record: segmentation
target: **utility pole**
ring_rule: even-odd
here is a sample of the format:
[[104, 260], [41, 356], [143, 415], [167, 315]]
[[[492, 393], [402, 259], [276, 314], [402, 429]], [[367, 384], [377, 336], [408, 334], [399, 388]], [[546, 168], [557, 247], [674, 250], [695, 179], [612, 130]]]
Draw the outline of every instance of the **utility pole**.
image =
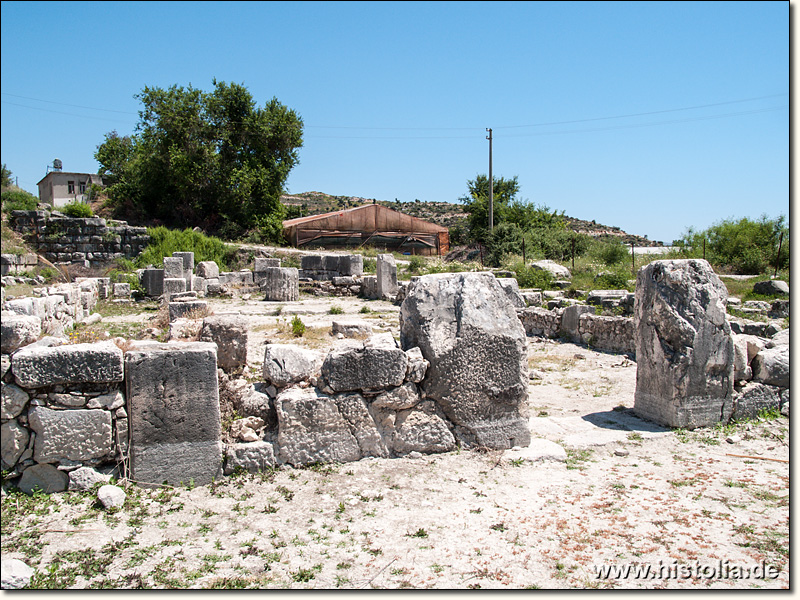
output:
[[489, 142], [489, 172], [488, 176], [489, 182], [489, 231], [493, 231], [493, 185], [492, 162], [492, 129], [487, 127], [488, 134], [487, 138]]

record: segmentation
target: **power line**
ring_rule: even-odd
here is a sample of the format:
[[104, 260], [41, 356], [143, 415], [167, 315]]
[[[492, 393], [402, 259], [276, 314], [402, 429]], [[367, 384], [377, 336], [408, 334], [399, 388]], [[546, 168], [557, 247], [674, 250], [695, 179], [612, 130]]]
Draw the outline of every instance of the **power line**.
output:
[[1, 94], [18, 98], [58, 105], [76, 108], [81, 108], [89, 110], [96, 110], [100, 111], [126, 114], [139, 115], [135, 112], [123, 111], [94, 107], [90, 107], [65, 103], [46, 100], [4, 92]]

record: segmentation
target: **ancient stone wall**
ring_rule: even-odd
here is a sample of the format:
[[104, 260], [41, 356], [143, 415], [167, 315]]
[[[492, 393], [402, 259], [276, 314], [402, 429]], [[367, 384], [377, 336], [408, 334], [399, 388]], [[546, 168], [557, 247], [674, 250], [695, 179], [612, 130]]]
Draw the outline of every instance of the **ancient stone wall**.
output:
[[132, 227], [123, 222], [115, 222], [111, 225], [101, 218], [75, 218], [52, 216], [47, 211], [13, 211], [9, 224], [12, 229], [23, 235], [27, 243], [46, 259], [54, 263], [77, 262], [92, 265], [113, 260], [120, 257], [131, 258], [138, 256], [150, 240], [145, 227]]

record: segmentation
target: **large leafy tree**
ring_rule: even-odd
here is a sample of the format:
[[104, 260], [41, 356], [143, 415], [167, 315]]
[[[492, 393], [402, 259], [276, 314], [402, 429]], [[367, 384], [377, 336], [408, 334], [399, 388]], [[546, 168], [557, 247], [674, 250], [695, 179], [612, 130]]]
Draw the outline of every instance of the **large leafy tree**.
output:
[[244, 85], [214, 81], [213, 92], [175, 86], [166, 89], [146, 86], [137, 97], [142, 103], [139, 122], [133, 135], [122, 137], [116, 132], [110, 132], [94, 154], [101, 166], [100, 171], [109, 184], [108, 194], [122, 212], [158, 220], [169, 225], [183, 227], [199, 225], [219, 233], [236, 235], [255, 227], [278, 229], [275, 225], [283, 218], [283, 207], [278, 200], [290, 171], [298, 162], [297, 150], [302, 146], [302, 118], [273, 98], [260, 108]]

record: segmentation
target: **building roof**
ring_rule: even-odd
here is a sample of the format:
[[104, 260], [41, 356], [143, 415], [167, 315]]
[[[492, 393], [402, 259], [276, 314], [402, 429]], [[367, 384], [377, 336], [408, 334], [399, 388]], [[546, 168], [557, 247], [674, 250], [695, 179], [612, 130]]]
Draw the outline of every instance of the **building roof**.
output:
[[416, 217], [411, 216], [378, 204], [368, 204], [352, 208], [316, 215], [301, 217], [284, 221], [283, 226], [284, 230], [301, 229], [323, 229], [328, 230], [370, 232], [381, 231], [433, 233], [448, 232], [447, 228]]
[[42, 182], [50, 176], [56, 174], [64, 175], [81, 176], [86, 176], [96, 179], [94, 180], [101, 179], [100, 175], [96, 173], [68, 172], [63, 171], [49, 171], [37, 184], [37, 185]]

